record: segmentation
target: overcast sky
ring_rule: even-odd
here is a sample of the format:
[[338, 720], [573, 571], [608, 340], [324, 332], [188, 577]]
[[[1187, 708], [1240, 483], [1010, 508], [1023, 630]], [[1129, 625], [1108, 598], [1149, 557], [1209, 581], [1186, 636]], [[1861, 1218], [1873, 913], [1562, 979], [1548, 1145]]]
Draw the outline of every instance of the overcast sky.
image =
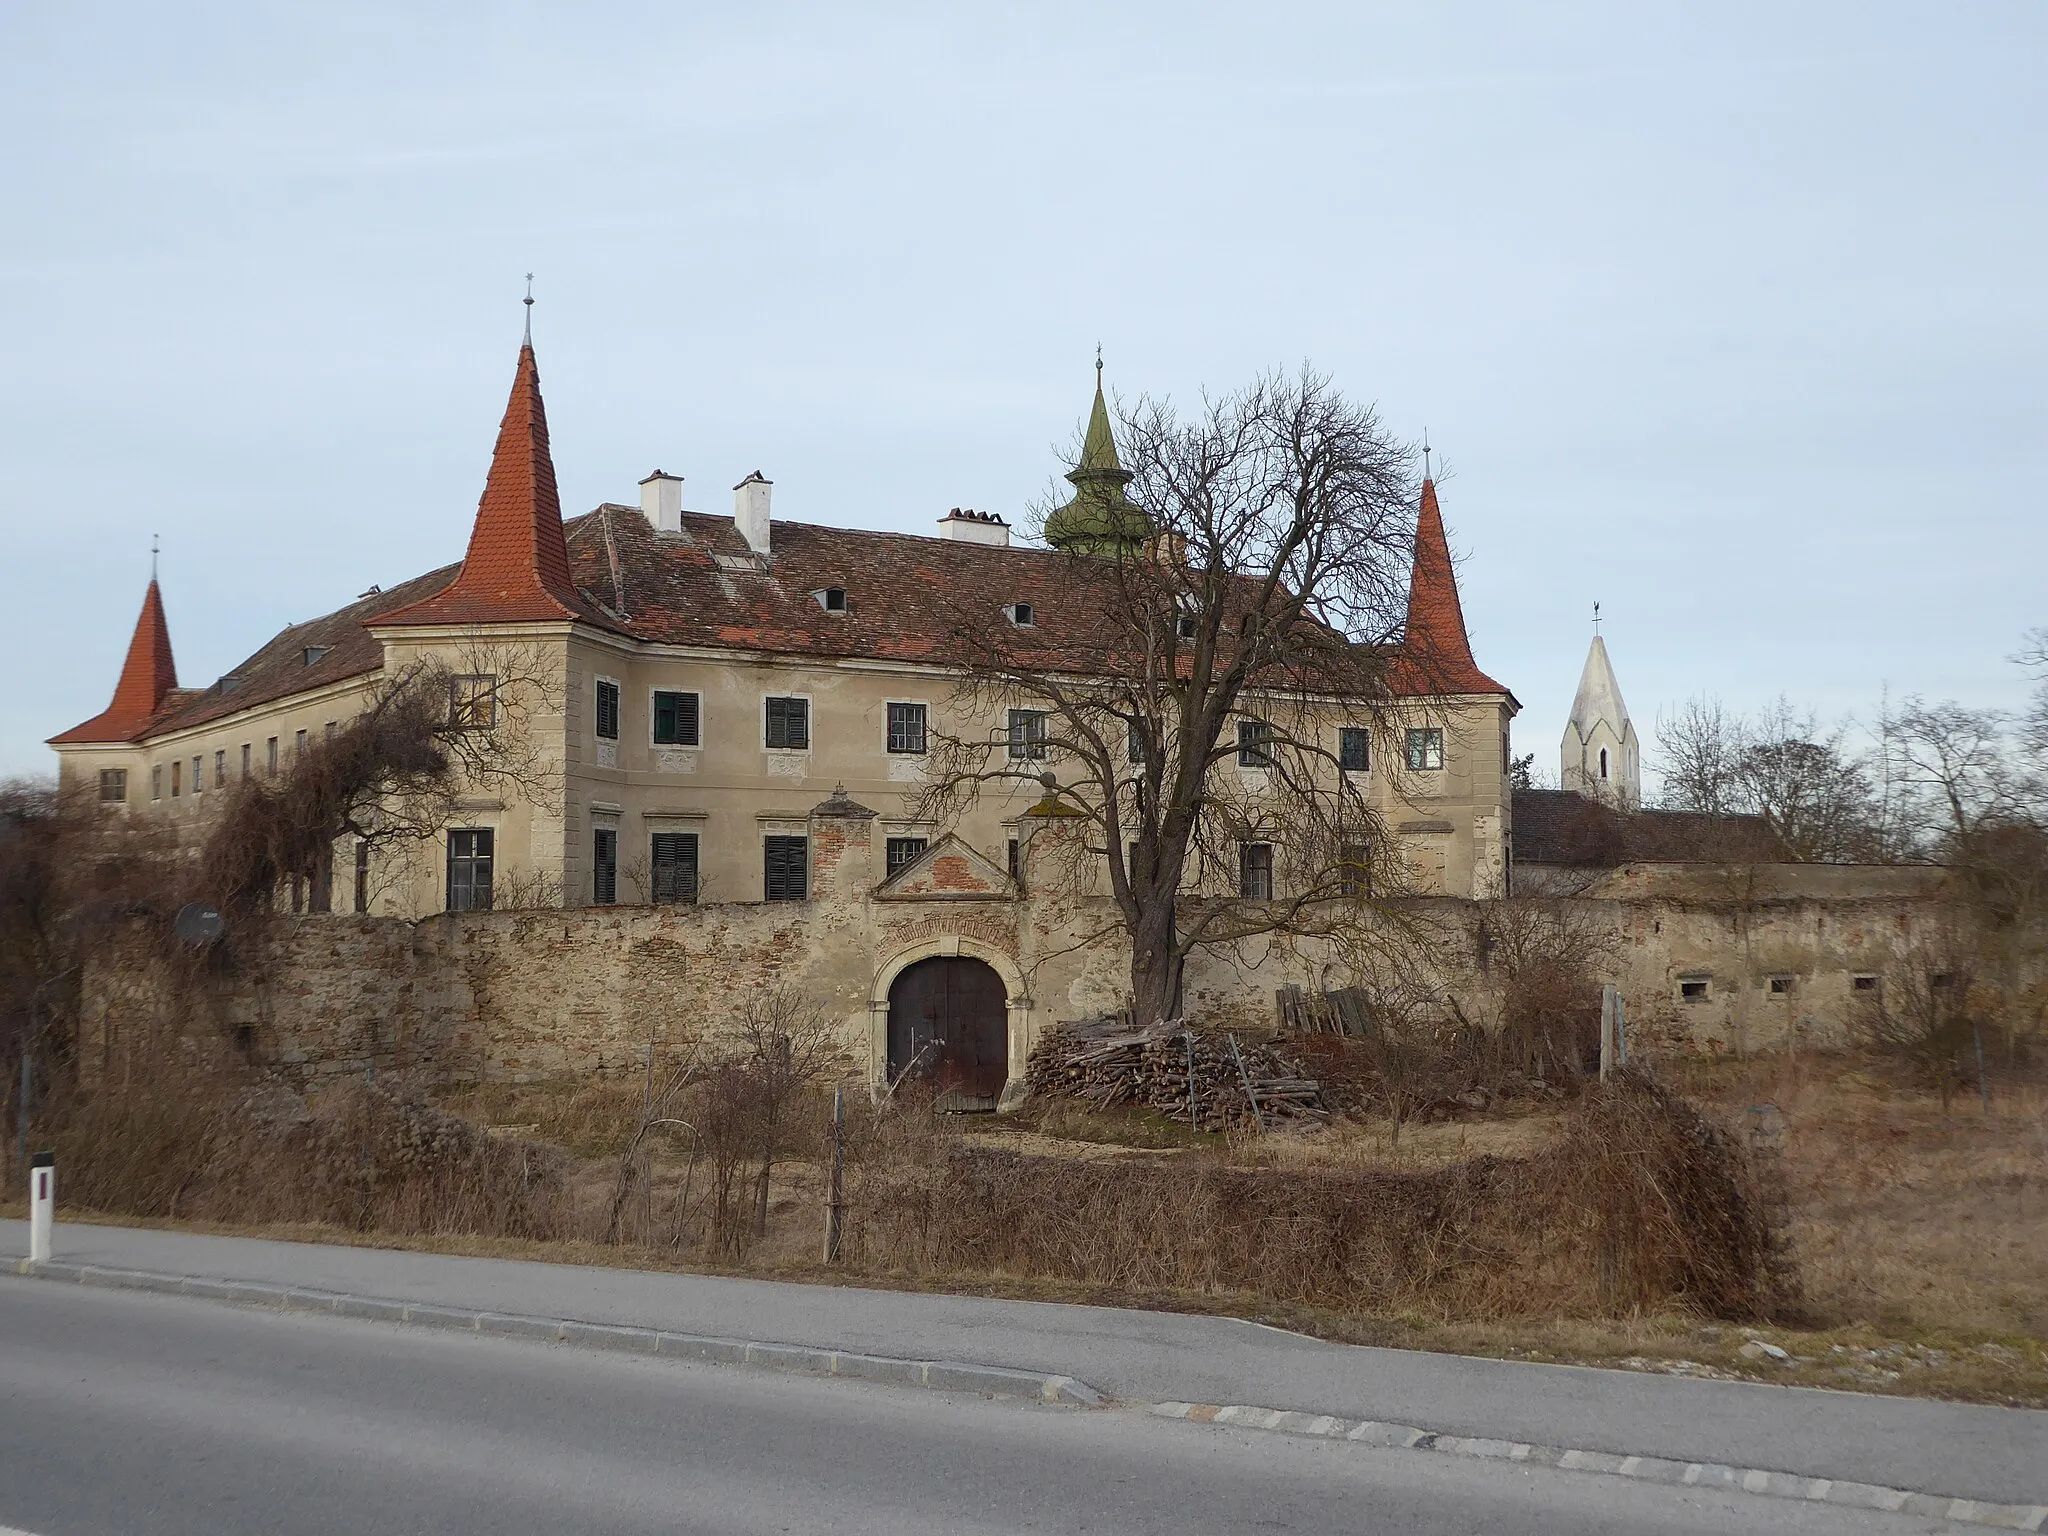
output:
[[461, 556], [515, 358], [523, 273], [536, 272], [535, 331], [565, 509], [629, 500], [654, 466], [686, 475], [689, 506], [729, 513], [731, 484], [760, 467], [789, 519], [924, 532], [954, 504], [1019, 516], [1045, 489], [1085, 407], [1098, 340], [1117, 390], [1187, 398], [1309, 359], [1406, 437], [1432, 436], [1478, 660], [1522, 700], [1516, 743], [1550, 773], [1599, 600], [1618, 676], [1648, 748], [1657, 711], [1701, 691], [1753, 708], [1782, 693], [1831, 713], [1869, 707], [1881, 689], [2012, 704], [2026, 684], [2004, 659], [2047, 614], [2042, 486], [2048, 481], [2048, 5], [2013, 3], [1077, 6], [137, 4], [11, 0], [0, 15], [0, 774], [49, 771], [45, 739], [106, 705], [161, 533], [163, 586], [182, 683], [203, 686], [283, 626]]

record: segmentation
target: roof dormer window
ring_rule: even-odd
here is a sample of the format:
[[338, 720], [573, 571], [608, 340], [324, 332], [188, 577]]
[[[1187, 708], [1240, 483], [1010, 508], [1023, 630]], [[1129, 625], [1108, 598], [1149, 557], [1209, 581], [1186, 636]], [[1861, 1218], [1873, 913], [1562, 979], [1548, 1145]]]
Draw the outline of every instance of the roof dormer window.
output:
[[843, 587], [834, 586], [818, 590], [812, 594], [824, 610], [831, 613], [844, 613], [848, 611], [847, 592]]
[[1006, 606], [1005, 612], [1012, 624], [1021, 627], [1032, 627], [1035, 623], [1035, 615], [1033, 605], [1027, 602], [1017, 602]]
[[303, 651], [303, 664], [309, 667], [321, 660], [329, 651], [332, 647], [321, 645], [311, 645], [305, 647]]

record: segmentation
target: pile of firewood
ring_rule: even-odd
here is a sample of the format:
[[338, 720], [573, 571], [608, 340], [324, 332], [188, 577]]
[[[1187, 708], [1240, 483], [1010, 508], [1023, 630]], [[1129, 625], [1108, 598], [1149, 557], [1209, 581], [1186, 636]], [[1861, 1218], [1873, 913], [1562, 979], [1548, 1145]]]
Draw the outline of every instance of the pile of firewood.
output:
[[1075, 1097], [1099, 1109], [1130, 1103], [1146, 1105], [1172, 1119], [1214, 1132], [1241, 1121], [1265, 1127], [1284, 1121], [1328, 1121], [1318, 1083], [1272, 1047], [1192, 1030], [1176, 1020], [1139, 1029], [1122, 1019], [1061, 1023], [1042, 1037], [1028, 1061], [1026, 1083], [1031, 1095]]

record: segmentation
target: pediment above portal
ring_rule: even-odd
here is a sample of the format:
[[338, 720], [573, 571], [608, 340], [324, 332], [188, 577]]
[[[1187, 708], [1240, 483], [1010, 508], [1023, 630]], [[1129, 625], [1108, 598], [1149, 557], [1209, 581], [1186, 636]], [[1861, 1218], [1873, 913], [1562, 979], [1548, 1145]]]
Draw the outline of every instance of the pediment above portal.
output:
[[1016, 884], [1006, 870], [952, 833], [945, 835], [923, 851], [874, 890], [877, 900], [908, 901], [954, 900], [1000, 900], [1014, 898], [1018, 893]]

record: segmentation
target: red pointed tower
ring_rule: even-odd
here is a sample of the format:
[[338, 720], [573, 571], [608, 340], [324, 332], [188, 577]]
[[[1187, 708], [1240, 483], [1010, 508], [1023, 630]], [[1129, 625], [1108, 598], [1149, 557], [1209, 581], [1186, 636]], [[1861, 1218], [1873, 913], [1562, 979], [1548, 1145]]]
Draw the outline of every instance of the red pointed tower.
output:
[[572, 619], [618, 628], [581, 596], [572, 578], [534, 351], [530, 339], [522, 343], [512, 388], [463, 563], [454, 581], [434, 596], [378, 619], [379, 627], [471, 624]]
[[158, 582], [152, 575], [110, 706], [99, 715], [49, 740], [50, 745], [128, 742], [137, 739], [160, 709], [166, 696], [177, 687], [175, 664]]
[[1508, 693], [1507, 689], [1480, 670], [1472, 653], [1443, 521], [1432, 479], [1425, 479], [1422, 488], [1403, 646], [1405, 692], [1453, 694]]

